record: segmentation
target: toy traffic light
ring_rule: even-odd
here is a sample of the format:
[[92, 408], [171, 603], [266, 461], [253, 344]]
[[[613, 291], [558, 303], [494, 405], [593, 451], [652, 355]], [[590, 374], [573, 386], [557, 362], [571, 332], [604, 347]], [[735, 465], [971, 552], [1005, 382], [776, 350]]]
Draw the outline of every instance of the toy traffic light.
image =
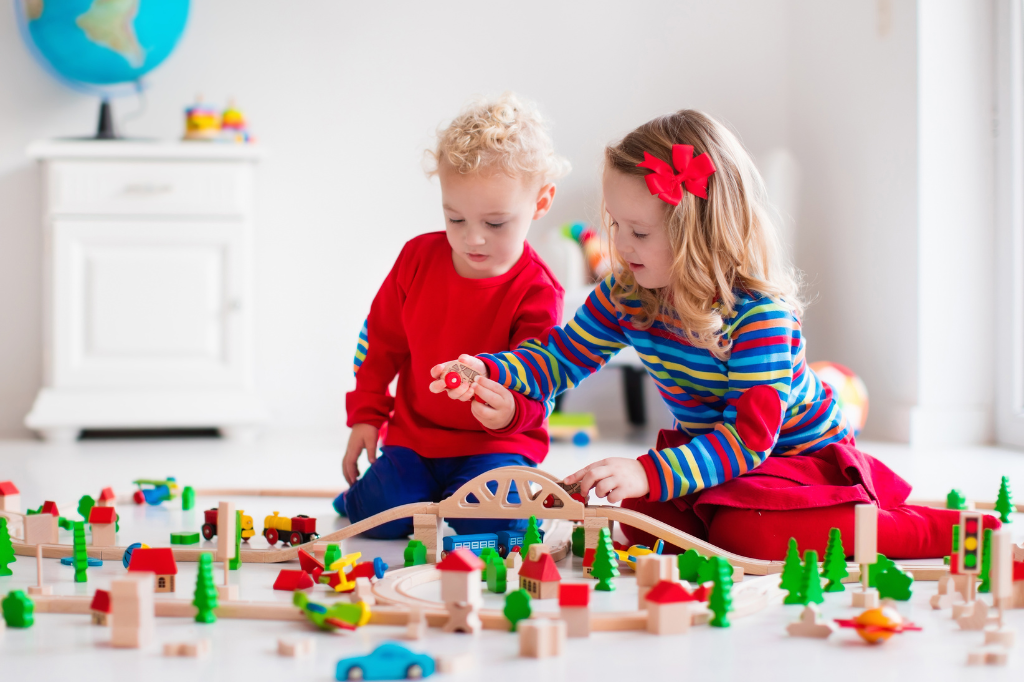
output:
[[971, 575], [979, 574], [981, 570], [982, 542], [982, 516], [981, 512], [962, 511], [960, 517], [960, 533], [958, 555], [958, 566], [960, 573]]

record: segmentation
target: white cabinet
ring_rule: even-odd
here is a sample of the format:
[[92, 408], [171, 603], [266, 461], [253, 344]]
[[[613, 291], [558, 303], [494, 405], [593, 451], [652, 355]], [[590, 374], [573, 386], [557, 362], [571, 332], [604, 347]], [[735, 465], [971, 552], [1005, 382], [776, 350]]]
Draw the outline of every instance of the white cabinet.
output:
[[259, 151], [250, 147], [192, 144], [95, 143], [53, 142], [34, 145], [29, 153], [40, 161], [44, 191], [45, 277], [44, 384], [25, 423], [49, 440], [72, 440], [85, 428], [164, 428], [217, 427], [227, 436], [249, 436], [266, 414], [253, 390], [251, 265], [253, 175]]

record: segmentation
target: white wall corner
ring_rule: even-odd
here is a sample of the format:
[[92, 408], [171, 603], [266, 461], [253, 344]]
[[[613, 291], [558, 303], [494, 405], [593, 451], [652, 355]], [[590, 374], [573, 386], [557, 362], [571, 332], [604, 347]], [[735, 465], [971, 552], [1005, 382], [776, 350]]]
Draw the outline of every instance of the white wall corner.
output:
[[913, 408], [910, 413], [910, 443], [912, 447], [931, 446], [951, 447], [992, 443], [994, 432], [993, 410], [990, 405], [970, 406], [921, 406]]

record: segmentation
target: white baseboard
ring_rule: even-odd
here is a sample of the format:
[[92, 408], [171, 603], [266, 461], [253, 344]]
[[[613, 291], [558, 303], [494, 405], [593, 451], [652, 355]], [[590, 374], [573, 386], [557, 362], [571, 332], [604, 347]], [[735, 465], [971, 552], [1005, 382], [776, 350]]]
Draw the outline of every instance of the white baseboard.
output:
[[991, 407], [973, 405], [969, 406], [921, 406], [913, 408], [910, 413], [910, 442], [912, 446], [958, 446], [987, 444], [993, 442], [994, 432], [993, 416]]

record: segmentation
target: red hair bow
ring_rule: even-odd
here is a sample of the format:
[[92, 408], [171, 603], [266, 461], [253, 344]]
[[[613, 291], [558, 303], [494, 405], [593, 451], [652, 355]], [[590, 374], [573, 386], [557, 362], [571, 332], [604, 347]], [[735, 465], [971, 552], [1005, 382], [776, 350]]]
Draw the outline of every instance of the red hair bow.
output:
[[636, 166], [654, 171], [644, 177], [651, 194], [674, 206], [678, 205], [682, 198], [682, 186], [693, 195], [706, 199], [708, 178], [717, 170], [710, 158], [705, 152], [693, 158], [693, 146], [689, 145], [673, 144], [672, 149], [672, 160], [678, 174], [674, 173], [672, 167], [666, 162], [644, 151], [644, 161]]

